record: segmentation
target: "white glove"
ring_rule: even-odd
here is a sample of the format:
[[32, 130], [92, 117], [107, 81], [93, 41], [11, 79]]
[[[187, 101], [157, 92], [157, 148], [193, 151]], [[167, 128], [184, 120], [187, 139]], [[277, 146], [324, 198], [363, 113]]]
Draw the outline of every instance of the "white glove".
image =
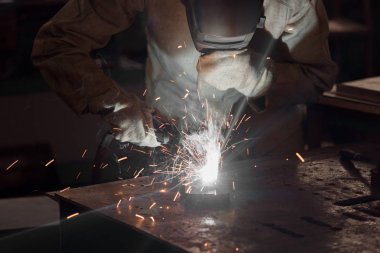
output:
[[104, 112], [103, 119], [109, 123], [113, 128], [113, 133], [116, 140], [123, 142], [130, 142], [140, 146], [155, 147], [160, 146], [160, 143], [158, 142], [154, 131], [152, 115], [153, 109], [149, 107], [142, 101], [134, 95], [127, 93], [119, 88], [115, 87], [103, 95], [91, 101], [90, 107], [90, 111], [98, 111], [98, 113]]
[[240, 50], [238, 51], [218, 51], [208, 54], [202, 55], [199, 59], [197, 67], [198, 73], [198, 84], [200, 89], [207, 88], [207, 85], [222, 91], [233, 88], [234, 89], [246, 96], [253, 97], [261, 96], [269, 87], [272, 82], [273, 74], [270, 67], [272, 61], [257, 53], [246, 50]]

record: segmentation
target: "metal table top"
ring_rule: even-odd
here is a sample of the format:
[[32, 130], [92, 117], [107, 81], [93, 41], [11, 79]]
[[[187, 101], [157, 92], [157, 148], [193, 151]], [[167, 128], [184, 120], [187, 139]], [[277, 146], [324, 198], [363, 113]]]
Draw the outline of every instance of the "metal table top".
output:
[[[380, 247], [380, 201], [376, 201], [349, 206], [340, 206], [333, 204], [337, 201], [370, 194], [368, 187], [353, 177], [342, 167], [338, 157], [338, 149], [328, 149], [306, 154], [304, 163], [299, 163], [283, 158], [273, 158], [256, 161], [242, 161], [228, 165], [228, 172], [223, 172], [223, 184], [230, 195], [230, 204], [224, 207], [210, 206], [206, 207], [190, 205], [182, 196], [173, 201], [178, 189], [170, 190], [170, 185], [163, 182], [153, 181], [153, 176], [120, 181], [72, 189], [62, 192], [56, 192], [56, 198], [72, 203], [90, 210], [94, 210], [148, 236], [156, 238], [188, 252], [376, 252]], [[365, 178], [369, 179], [369, 172], [373, 165], [355, 162]]]

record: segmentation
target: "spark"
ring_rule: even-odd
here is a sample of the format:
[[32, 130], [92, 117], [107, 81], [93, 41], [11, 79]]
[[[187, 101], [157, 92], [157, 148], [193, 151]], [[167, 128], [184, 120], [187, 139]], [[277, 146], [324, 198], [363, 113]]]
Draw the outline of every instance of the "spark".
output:
[[190, 194], [192, 190], [192, 186], [189, 186], [187, 190], [186, 191], [187, 194]]
[[136, 214], [135, 215], [136, 217], [143, 220], [145, 219], [142, 215]]
[[147, 89], [145, 89], [143, 93], [143, 97], [146, 95], [147, 91]]
[[296, 153], [296, 155], [300, 160], [301, 162], [305, 162], [304, 158], [298, 153]]
[[45, 164], [45, 167], [47, 167], [55, 161], [55, 159], [53, 159], [51, 160]]
[[[244, 108], [240, 104], [236, 115], [225, 112], [226, 117], [213, 112], [207, 100], [199, 101], [205, 111], [205, 119], [198, 122], [202, 124], [198, 130], [189, 132], [187, 121], [184, 121], [184, 128], [180, 130], [180, 138], [179, 143], [172, 148], [162, 147], [158, 150], [169, 157], [166, 161], [150, 165], [150, 167], [155, 167], [154, 174], [161, 174], [166, 176], [164, 181], [168, 181], [175, 179], [178, 184], [186, 187], [186, 192], [190, 192], [193, 187], [198, 186], [203, 189], [206, 186], [214, 186], [218, 178], [219, 170], [222, 166], [222, 154], [228, 150], [232, 150], [238, 143], [230, 143], [233, 126], [237, 129], [252, 117], [242, 113]], [[189, 112], [183, 115], [183, 119], [192, 117], [196, 123], [197, 119], [189, 109]], [[163, 188], [158, 191], [165, 194], [168, 190]], [[179, 192], [174, 195], [174, 201], [178, 200]], [[253, 150], [247, 150], [248, 156]], [[169, 123], [175, 125], [175, 120]], [[191, 91], [187, 90], [186, 96]], [[245, 139], [241, 141], [247, 141], [250, 139]], [[238, 116], [243, 114], [243, 118]], [[165, 187], [168, 182], [164, 182]], [[188, 107], [185, 107], [186, 112]]]
[[178, 191], [175, 196], [173, 200], [175, 202], [180, 196], [180, 192]]
[[235, 249], [236, 252], [240, 251], [240, 250], [237, 246]]
[[70, 219], [74, 217], [79, 215], [79, 213], [75, 213], [73, 214], [72, 214], [68, 216], [67, 215], [67, 219]]
[[136, 185], [132, 184], [126, 183], [128, 184], [123, 184], [122, 187], [129, 186], [136, 187], [134, 186]]
[[156, 204], [156, 202], [155, 202], [151, 204], [149, 208], [150, 209], [152, 209]]
[[153, 216], [150, 216], [150, 220], [151, 219], [154, 224], [155, 222], [155, 220]]
[[117, 160], [120, 164], [120, 162], [128, 159], [128, 157], [126, 156], [122, 157]]
[[183, 47], [182, 45], [178, 45], [177, 48], [179, 49]]
[[6, 172], [7, 171], [12, 168], [15, 164], [19, 162], [19, 160], [17, 160], [15, 161], [6, 168]]
[[154, 177], [149, 185], [151, 186], [151, 184], [152, 186], [156, 178]]
[[60, 193], [61, 191], [61, 193], [66, 191], [70, 189], [72, 187], [68, 187], [66, 188], [65, 188], [59, 191]]
[[143, 167], [134, 177], [135, 178], [139, 177], [139, 176], [144, 169]]
[[157, 101], [161, 99], [161, 97], [157, 97], [155, 100]]
[[245, 113], [244, 115], [239, 122], [236, 128], [236, 130], [239, 128], [244, 119], [246, 115]]
[[117, 204], [116, 207], [117, 208], [119, 208], [120, 204], [122, 200], [123, 199], [120, 199]]
[[84, 149], [84, 153], [83, 151], [81, 158], [83, 159], [87, 152], [87, 149]]
[[81, 172], [79, 172], [76, 177], [76, 180], [78, 180], [80, 175], [81, 175]]
[[219, 142], [220, 136], [217, 127], [213, 124], [209, 124], [207, 130], [191, 134], [184, 134], [184, 138], [180, 141], [182, 145], [178, 148], [174, 161], [173, 170], [181, 175], [184, 183], [188, 181], [196, 182], [195, 181], [201, 180], [204, 185], [210, 185], [214, 184], [217, 178], [221, 156], [221, 147]]
[[235, 190], [235, 183], [236, 182], [232, 181], [232, 186], [234, 192]]
[[134, 148], [131, 150], [136, 151], [144, 154], [148, 154], [148, 153], [144, 151], [139, 149]]
[[133, 199], [133, 197], [129, 197], [128, 201], [134, 200]]

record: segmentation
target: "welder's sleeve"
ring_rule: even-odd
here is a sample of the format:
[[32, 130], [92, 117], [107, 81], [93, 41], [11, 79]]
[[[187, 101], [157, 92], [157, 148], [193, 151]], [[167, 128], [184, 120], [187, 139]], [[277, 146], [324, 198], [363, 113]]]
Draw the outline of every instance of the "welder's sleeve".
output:
[[108, 102], [103, 100], [108, 99], [116, 94], [120, 94], [119, 88], [111, 79], [107, 77], [90, 56], [90, 54], [93, 50], [104, 47], [107, 43], [112, 35], [117, 33], [125, 29], [130, 26], [137, 12], [143, 9], [143, 1], [135, 0], [70, 0], [54, 17], [41, 28], [35, 40], [32, 55], [33, 62], [39, 69], [51, 88], [60, 95], [73, 110], [79, 114], [87, 112], [96, 113], [101, 113], [104, 108], [103, 104]]
[[273, 108], [291, 104], [299, 104], [316, 101], [319, 95], [323, 92], [331, 88], [335, 80], [337, 69], [336, 65], [331, 59], [328, 44], [328, 19], [323, 4], [321, 0], [313, 0], [311, 1], [302, 1], [304, 5], [300, 10], [291, 17], [279, 44], [279, 49], [280, 53], [279, 60], [274, 59], [274, 69], [276, 77], [267, 94], [267, 106]]

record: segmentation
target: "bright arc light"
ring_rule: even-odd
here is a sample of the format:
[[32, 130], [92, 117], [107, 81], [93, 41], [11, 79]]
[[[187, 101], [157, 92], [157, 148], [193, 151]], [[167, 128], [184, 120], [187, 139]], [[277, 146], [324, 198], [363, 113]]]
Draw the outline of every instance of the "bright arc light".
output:
[[221, 157], [221, 154], [219, 146], [217, 143], [210, 143], [208, 146], [206, 150], [206, 158], [205, 156], [206, 161], [204, 165], [200, 170], [200, 175], [203, 185], [208, 186], [215, 184], [218, 176], [219, 166], [220, 161]]

